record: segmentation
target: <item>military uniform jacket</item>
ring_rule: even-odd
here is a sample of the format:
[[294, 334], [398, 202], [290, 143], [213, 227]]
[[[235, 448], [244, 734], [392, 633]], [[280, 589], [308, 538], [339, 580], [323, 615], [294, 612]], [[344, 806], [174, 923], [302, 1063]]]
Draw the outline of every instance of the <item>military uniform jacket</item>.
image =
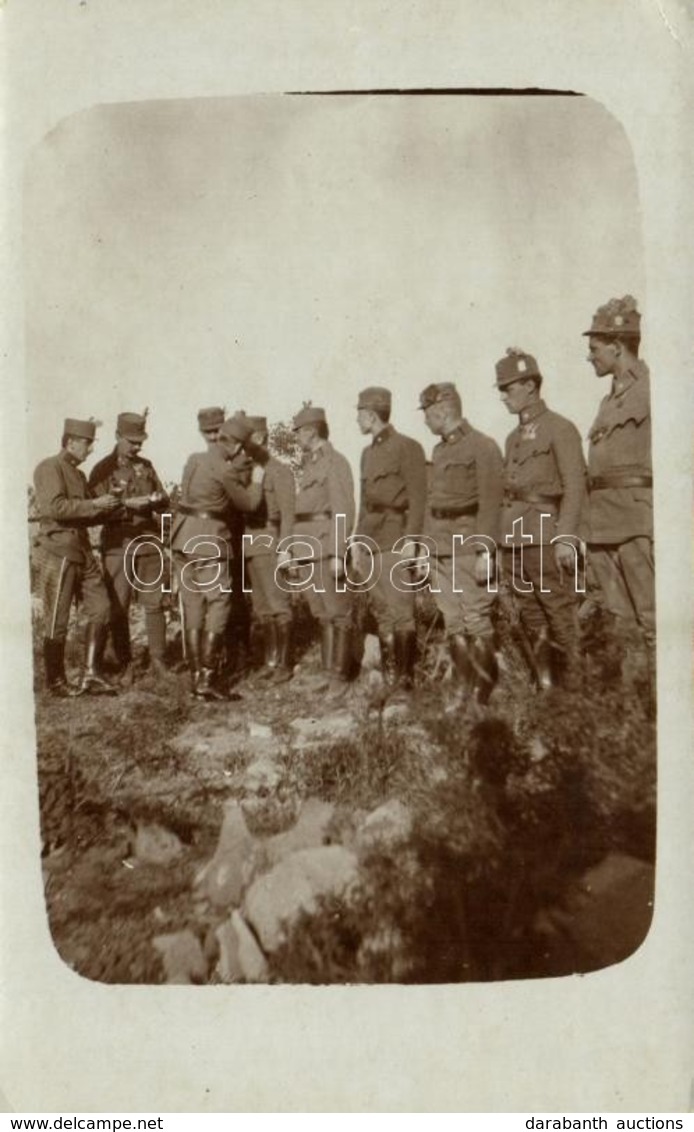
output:
[[424, 451], [418, 442], [400, 434], [388, 424], [373, 440], [372, 444], [363, 451], [361, 459], [361, 487], [358, 532], [373, 539], [381, 550], [390, 550], [399, 538], [406, 535], [418, 536], [423, 533], [426, 498], [426, 461]]
[[265, 536], [251, 542], [248, 538], [244, 544], [244, 553], [246, 558], [272, 554], [276, 553], [276, 543], [291, 534], [294, 528], [295, 508], [295, 487], [293, 473], [289, 467], [273, 457], [268, 462], [265, 468], [265, 477], [262, 487], [262, 500], [258, 509], [248, 516], [246, 522], [246, 535]]
[[653, 537], [652, 488], [647, 486], [634, 487], [594, 488], [591, 481], [595, 478], [616, 475], [652, 476], [649, 370], [645, 363], [637, 361], [626, 376], [628, 383], [619, 393], [616, 388], [601, 401], [599, 411], [590, 431], [588, 464], [590, 493], [590, 542], [597, 544], [617, 544], [639, 536]]
[[[504, 500], [502, 512], [502, 541], [504, 545], [532, 545], [520, 535], [532, 535], [533, 544], [547, 543], [558, 534], [571, 535], [585, 539], [587, 532], [587, 494], [586, 469], [579, 430], [566, 418], [547, 409], [544, 401], [540, 400], [521, 413], [519, 424], [506, 439], [504, 470]], [[513, 522], [522, 519], [521, 530], [513, 528]], [[541, 515], [550, 516], [541, 523]]]
[[[345, 536], [351, 535], [355, 516], [354, 485], [350, 466], [346, 458], [335, 450], [329, 441], [325, 441], [313, 452], [306, 455], [300, 471], [296, 501], [295, 536], [309, 535], [320, 543], [322, 557], [343, 557], [346, 549]], [[336, 522], [334, 517], [339, 514], [346, 516], [336, 535]]]
[[104, 522], [104, 513], [100, 511], [98, 502], [92, 498], [85, 475], [78, 467], [70, 454], [65, 449], [56, 455], [43, 460], [36, 468], [34, 474], [37, 507], [40, 518], [39, 535], [39, 544], [47, 551], [75, 563], [84, 564], [91, 558], [92, 551], [86, 528]]
[[[115, 486], [123, 488], [123, 498], [150, 495], [156, 492], [166, 494], [151, 462], [138, 454], [131, 458], [121, 457], [116, 448], [109, 455], [95, 465], [89, 477], [89, 485], [93, 496], [108, 494]], [[123, 549], [135, 538], [145, 533], [160, 534], [160, 529], [154, 514], [165, 510], [167, 505], [165, 500], [155, 505], [147, 512], [133, 512], [126, 509], [116, 512], [112, 520], [103, 527], [101, 534], [101, 548], [103, 554], [114, 553]], [[145, 543], [140, 550], [140, 554], [157, 553], [156, 546]]]
[[[453, 554], [453, 536], [484, 535], [498, 542], [502, 487], [503, 462], [500, 450], [495, 441], [472, 427], [465, 419], [433, 448], [425, 533], [435, 540], [438, 555], [444, 557]], [[480, 543], [458, 546], [455, 553], [475, 553], [482, 548]], [[463, 515], [437, 515], [437, 512], [452, 512], [469, 509], [471, 513]]]
[[188, 459], [182, 475], [180, 505], [197, 513], [187, 514], [182, 510], [175, 515], [172, 531], [172, 547], [181, 552], [188, 540], [197, 536], [211, 536], [224, 539], [231, 553], [230, 517], [232, 508], [244, 512], [253, 511], [261, 502], [262, 490], [260, 485], [254, 483], [245, 488], [239, 481], [239, 472], [227, 461], [219, 447], [208, 451], [194, 454]]

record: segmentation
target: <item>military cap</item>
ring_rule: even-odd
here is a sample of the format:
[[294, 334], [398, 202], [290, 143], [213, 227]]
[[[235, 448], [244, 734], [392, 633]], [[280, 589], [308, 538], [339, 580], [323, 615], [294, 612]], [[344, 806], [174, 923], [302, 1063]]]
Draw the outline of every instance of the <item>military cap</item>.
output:
[[63, 434], [73, 437], [91, 440], [95, 440], [96, 430], [103, 423], [92, 418], [88, 420], [83, 420], [72, 418], [64, 419]]
[[640, 338], [640, 324], [641, 316], [637, 309], [636, 301], [631, 295], [627, 295], [622, 298], [614, 298], [598, 308], [594, 315], [591, 328], [583, 333], [583, 336], [629, 337]]
[[117, 421], [117, 431], [120, 435], [129, 439], [138, 440], [144, 440], [147, 438], [146, 427], [146, 411], [144, 415], [128, 412], [118, 414]]
[[505, 356], [495, 364], [497, 388], [503, 388], [517, 381], [541, 376], [537, 361], [533, 356], [518, 348], [508, 348]]
[[420, 395], [420, 403], [419, 408], [424, 411], [433, 404], [447, 401], [459, 396], [458, 392], [454, 384], [449, 382], [434, 383], [427, 386]]
[[296, 431], [304, 425], [315, 424], [326, 421], [325, 409], [306, 404], [293, 419], [293, 430]]
[[219, 430], [219, 442], [224, 443], [234, 443], [239, 442], [244, 443], [251, 435], [253, 431], [244, 417], [236, 415], [229, 418], [224, 421]]
[[267, 433], [268, 429], [267, 418], [263, 416], [248, 416], [244, 414], [243, 418], [254, 433], [257, 432]]
[[392, 396], [389, 389], [382, 387], [367, 387], [359, 393], [358, 400], [357, 409], [390, 410], [392, 403]]
[[223, 424], [225, 417], [224, 409], [217, 406], [200, 409], [198, 413], [198, 424], [201, 431], [218, 429]]

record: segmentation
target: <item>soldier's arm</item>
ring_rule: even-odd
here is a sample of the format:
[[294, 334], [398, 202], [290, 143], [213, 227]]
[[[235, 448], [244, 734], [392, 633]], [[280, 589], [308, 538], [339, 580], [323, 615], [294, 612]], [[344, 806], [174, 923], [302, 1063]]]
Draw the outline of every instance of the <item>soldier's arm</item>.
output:
[[362, 530], [366, 511], [366, 478], [365, 474], [366, 452], [366, 448], [362, 452], [360, 462], [360, 498], [357, 525], [358, 530]]
[[41, 517], [63, 522], [74, 520], [86, 525], [97, 525], [103, 521], [104, 516], [120, 505], [116, 498], [108, 494], [99, 499], [73, 499], [66, 495], [63, 479], [58, 469], [52, 464], [42, 464], [35, 470], [34, 479], [38, 510]]
[[262, 483], [252, 483], [246, 487], [242, 486], [239, 482], [237, 470], [228, 469], [222, 473], [222, 485], [227, 496], [234, 507], [238, 510], [244, 512], [251, 512], [257, 509], [262, 501]]
[[[330, 502], [333, 515], [341, 514], [345, 516], [345, 529], [347, 536], [351, 535], [354, 526], [355, 516], [354, 482], [350, 466], [345, 457], [340, 454], [335, 454], [329, 473], [329, 480]], [[336, 556], [341, 557], [345, 551], [345, 546], [341, 544], [336, 546]]]
[[279, 535], [280, 539], [287, 537], [293, 532], [295, 516], [295, 502], [296, 492], [293, 474], [290, 468], [283, 464], [278, 463], [272, 466], [273, 478], [277, 502], [280, 514], [280, 526]]
[[558, 421], [553, 443], [553, 450], [563, 488], [563, 493], [557, 521], [558, 534], [578, 534], [580, 518], [586, 487], [586, 470], [580, 434], [570, 421]]
[[484, 437], [476, 444], [476, 464], [478, 495], [477, 533], [489, 536], [498, 543], [500, 535], [500, 517], [503, 492], [503, 462], [500, 449], [494, 440]]
[[415, 535], [423, 533], [427, 490], [426, 457], [422, 447], [418, 442], [408, 438], [402, 454], [402, 475], [406, 485], [408, 500], [408, 534]]

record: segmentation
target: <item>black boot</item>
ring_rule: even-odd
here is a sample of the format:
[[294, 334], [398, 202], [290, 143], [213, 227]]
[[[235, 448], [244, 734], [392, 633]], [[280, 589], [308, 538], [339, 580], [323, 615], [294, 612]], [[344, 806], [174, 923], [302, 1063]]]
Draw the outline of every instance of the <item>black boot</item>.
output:
[[75, 695], [88, 694], [117, 694], [117, 689], [101, 676], [98, 672], [99, 660], [103, 654], [108, 628], [104, 625], [89, 623], [86, 631], [85, 670]]
[[470, 653], [470, 660], [473, 671], [472, 695], [475, 702], [481, 705], [486, 704], [498, 680], [498, 666], [493, 639], [489, 637], [475, 637], [471, 644]]
[[471, 663], [467, 637], [462, 633], [449, 636], [449, 649], [457, 673], [465, 691], [471, 691], [473, 684], [473, 668]]
[[263, 637], [263, 668], [259, 675], [259, 679], [268, 680], [274, 677], [279, 663], [279, 651], [280, 647], [278, 631], [278, 626], [274, 618], [269, 618], [262, 623]]
[[389, 687], [393, 686], [396, 681], [396, 653], [395, 636], [392, 631], [379, 635], [382, 674], [384, 684]]
[[214, 686], [217, 661], [219, 654], [222, 638], [220, 634], [210, 632], [202, 633], [200, 658], [201, 663], [198, 677], [193, 694], [197, 698], [214, 701], [225, 701], [229, 698]]
[[554, 672], [554, 652], [547, 629], [541, 630], [537, 636], [534, 645], [535, 671], [538, 687], [542, 690], [548, 690], [555, 685]]
[[197, 687], [201, 666], [201, 630], [197, 629], [185, 631], [184, 643], [185, 641], [185, 655], [191, 676], [191, 695], [196, 696]]
[[45, 637], [43, 645], [43, 654], [47, 688], [53, 696], [64, 698], [74, 695], [76, 688], [68, 682], [65, 672], [64, 662], [65, 646], [65, 641]]
[[286, 682], [292, 678], [293, 672], [291, 661], [291, 646], [292, 626], [291, 621], [283, 621], [279, 622], [273, 621], [277, 646], [276, 666], [270, 682], [274, 685]]
[[346, 626], [333, 626], [333, 649], [330, 684], [328, 694], [342, 695], [347, 688], [352, 659], [352, 652], [351, 629]]
[[414, 672], [417, 650], [416, 635], [413, 629], [396, 629], [394, 635], [395, 669], [396, 687], [404, 692], [410, 691], [414, 684]]

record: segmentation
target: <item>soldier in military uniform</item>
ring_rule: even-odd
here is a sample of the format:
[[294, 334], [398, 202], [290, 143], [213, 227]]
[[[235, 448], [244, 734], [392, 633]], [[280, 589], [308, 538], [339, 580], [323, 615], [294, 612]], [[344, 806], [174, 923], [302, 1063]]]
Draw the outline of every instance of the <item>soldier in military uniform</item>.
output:
[[[270, 456], [266, 462], [261, 506], [246, 517], [246, 537], [244, 541], [244, 557], [252, 590], [252, 604], [254, 615], [262, 628], [264, 662], [260, 677], [274, 684], [286, 682], [292, 675], [291, 652], [292, 613], [290, 596], [285, 587], [277, 585], [275, 570], [290, 558], [287, 550], [278, 555], [277, 543], [291, 535], [294, 527], [295, 507], [295, 484], [291, 469], [276, 458]], [[267, 418], [260, 416], [246, 416], [245, 420], [252, 433], [250, 437], [251, 451], [266, 451], [268, 440]]]
[[[542, 376], [535, 358], [521, 350], [510, 348], [496, 366], [496, 383], [506, 408], [520, 420], [506, 440], [504, 468], [504, 495], [501, 530], [502, 544], [507, 548], [508, 572], [519, 608], [521, 621], [534, 657], [534, 674], [540, 687], [548, 688], [560, 677], [566, 686], [576, 687], [580, 679], [580, 648], [576, 580], [582, 539], [585, 535], [586, 473], [580, 434], [571, 421], [548, 409], [540, 395]], [[567, 535], [567, 541], [552, 541], [559, 535]]]
[[215, 444], [219, 436], [219, 431], [225, 419], [225, 411], [219, 405], [200, 409], [198, 413], [198, 424], [199, 430], [206, 442], [209, 449]]
[[[434, 597], [443, 616], [451, 655], [464, 687], [472, 700], [480, 704], [486, 703], [498, 679], [492, 613], [495, 596], [493, 588], [495, 550], [498, 543], [503, 471], [501, 453], [495, 441], [472, 427], [462, 415], [461, 399], [453, 383], [440, 383], [427, 386], [419, 397], [429, 431], [441, 438], [433, 449], [425, 532], [435, 549]], [[455, 535], [470, 541], [454, 544]]]
[[656, 625], [653, 539], [652, 474], [649, 369], [639, 357], [640, 317], [634, 298], [628, 295], [599, 307], [585, 336], [589, 339], [588, 360], [598, 377], [612, 377], [611, 388], [602, 400], [590, 432], [588, 457], [590, 534], [589, 545], [592, 566], [604, 596], [605, 607], [613, 616], [627, 656], [632, 652], [640, 653], [653, 681]]
[[[412, 687], [416, 652], [416, 640], [414, 614], [414, 590], [407, 588], [407, 579], [402, 579], [399, 586], [392, 585], [391, 570], [398, 571], [399, 563], [416, 558], [416, 543], [404, 537], [423, 533], [426, 496], [426, 460], [423, 448], [418, 442], [398, 433], [390, 423], [392, 397], [389, 389], [371, 386], [358, 394], [357, 421], [362, 434], [372, 436], [372, 443], [362, 452], [360, 506], [357, 530], [376, 544], [380, 561], [375, 584], [368, 592], [378, 628], [384, 677], [400, 691]], [[398, 554], [392, 550], [399, 542]]]
[[[110, 609], [108, 595], [88, 537], [87, 528], [102, 523], [121, 509], [120, 499], [110, 492], [96, 500], [91, 497], [86, 478], [79, 468], [93, 448], [97, 424], [91, 419], [87, 421], [69, 418], [64, 422], [61, 452], [40, 462], [34, 473], [37, 508], [40, 516], [39, 543], [41, 555], [41, 588], [45, 623], [43, 653], [47, 684], [51, 694], [62, 697], [82, 693], [115, 692], [114, 688], [101, 677], [97, 670], [98, 657], [108, 626]], [[64, 657], [70, 611], [73, 600], [80, 595], [87, 619], [85, 665], [80, 685], [77, 689], [71, 687], [66, 679]]]
[[111, 633], [114, 651], [126, 678], [131, 674], [132, 655], [129, 628], [129, 610], [134, 590], [131, 580], [135, 576], [144, 588], [138, 590], [138, 599], [144, 610], [151, 671], [160, 676], [165, 674], [166, 627], [161, 556], [155, 543], [143, 539], [134, 551], [132, 544], [134, 539], [149, 534], [159, 538], [161, 533], [158, 517], [168, 507], [168, 497], [151, 462], [141, 455], [141, 448], [147, 437], [145, 415], [128, 412], [118, 415], [115, 449], [92, 469], [89, 479], [90, 492], [97, 498], [112, 492], [126, 502], [122, 518], [102, 527], [101, 549], [105, 580], [111, 603]]
[[[230, 510], [252, 512], [261, 502], [264, 470], [259, 464], [254, 466], [250, 486], [243, 487], [231, 462], [249, 438], [251, 429], [240, 419], [231, 417], [220, 426], [217, 441], [205, 452], [193, 454], [188, 460], [183, 472], [180, 501], [172, 530], [172, 545], [177, 558], [179, 589], [183, 612], [186, 655], [192, 675], [192, 692], [194, 697], [207, 700], [227, 698], [215, 687], [213, 682], [231, 605], [231, 547]], [[218, 548], [218, 557], [211, 552]]]
[[[355, 515], [354, 489], [352, 473], [347, 459], [335, 450], [329, 440], [329, 430], [324, 409], [308, 405], [294, 417], [293, 425], [303, 456], [297, 490], [294, 535], [297, 540], [308, 535], [316, 548], [316, 560], [311, 563], [316, 583], [304, 591], [312, 614], [320, 622], [322, 667], [330, 677], [328, 692], [339, 694], [345, 690], [352, 658], [351, 621], [351, 596], [344, 583], [344, 562], [347, 538], [352, 531]], [[335, 523], [338, 515], [345, 516], [340, 523]]]

